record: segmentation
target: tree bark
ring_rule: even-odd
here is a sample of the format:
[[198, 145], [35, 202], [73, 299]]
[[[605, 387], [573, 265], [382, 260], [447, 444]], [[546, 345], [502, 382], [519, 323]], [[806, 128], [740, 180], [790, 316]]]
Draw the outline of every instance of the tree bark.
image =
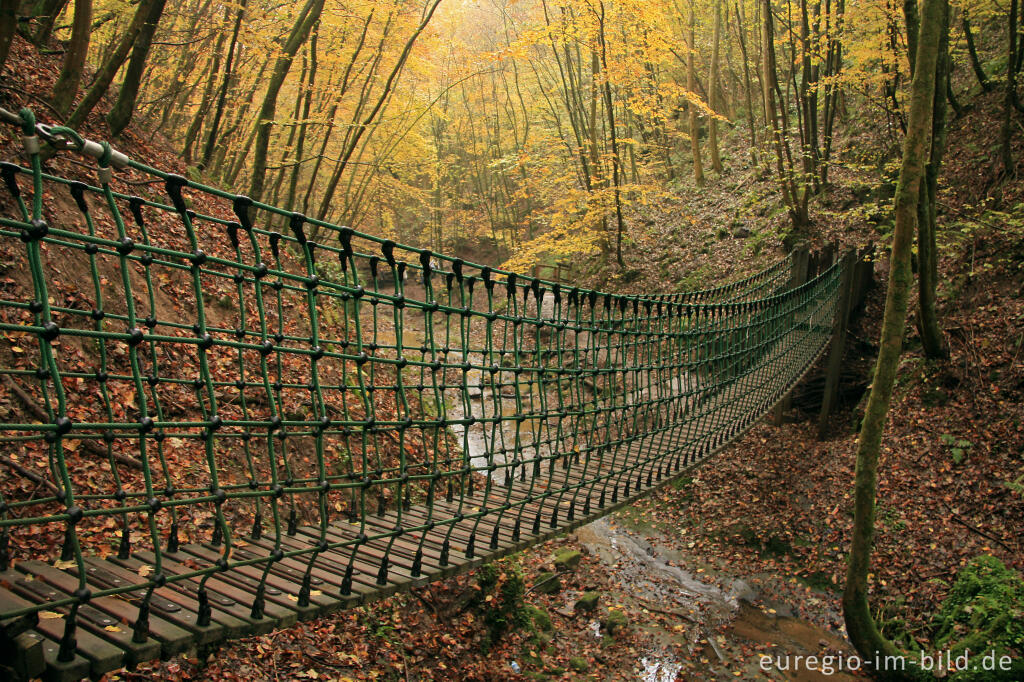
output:
[[[870, 610], [868, 579], [874, 532], [879, 452], [900, 356], [913, 277], [910, 259], [932, 122], [936, 69], [942, 20], [942, 0], [925, 0], [921, 16], [915, 74], [912, 82], [907, 134], [904, 141], [903, 157], [895, 205], [895, 228], [893, 238], [890, 273], [877, 362], [857, 447], [854, 522], [843, 603], [845, 621], [850, 640], [864, 660], [875, 660], [876, 656], [899, 656], [901, 652], [879, 632]], [[887, 676], [909, 678], [914, 671], [903, 672], [890, 670]]]
[[942, 17], [935, 74], [935, 86], [929, 160], [926, 167], [918, 210], [919, 314], [923, 349], [926, 356], [933, 359], [941, 359], [947, 356], [943, 334], [939, 326], [936, 308], [937, 262], [936, 234], [937, 226], [937, 196], [938, 180], [945, 148], [946, 134], [946, 93], [943, 85], [948, 81], [950, 60], [948, 48], [949, 9], [948, 0], [940, 0]]
[[83, 70], [89, 48], [92, 12], [92, 0], [75, 0], [71, 39], [66, 48], [62, 68], [51, 95], [51, 101], [55, 110], [64, 116], [69, 110], [79, 89]]
[[965, 7], [962, 11], [962, 26], [964, 33], [972, 68], [981, 87], [984, 92], [991, 92], [992, 86], [985, 73], [977, 53], [972, 30], [969, 19], [968, 11]]
[[616, 129], [616, 123], [613, 100], [610, 82], [610, 76], [607, 71], [607, 48], [605, 36], [605, 8], [602, 0], [600, 4], [599, 27], [600, 63], [603, 86], [603, 92], [611, 144], [613, 185], [617, 229], [616, 230], [616, 261], [620, 268], [625, 266], [622, 254], [622, 243], [625, 229], [621, 201], [621, 191], [620, 186], [622, 173]]
[[130, 123], [134, 111], [140, 85], [154, 36], [167, 0], [155, 0], [133, 46], [130, 58], [117, 100], [107, 117], [107, 122], [113, 136], [117, 137]]
[[317, 43], [318, 33], [314, 28], [309, 44], [310, 61], [308, 82], [303, 97], [301, 121], [295, 146], [295, 166], [292, 171], [289, 183], [287, 199], [285, 206], [288, 210], [294, 211], [299, 177], [301, 173], [309, 118], [311, 113], [313, 90], [315, 85], [318, 67]]
[[[218, 38], [214, 46], [209, 71], [199, 82], [205, 81], [205, 86], [201, 97], [199, 106], [186, 131], [181, 154], [186, 163], [190, 163], [192, 158], [193, 146], [200, 138], [203, 123], [210, 109], [215, 86], [221, 65], [221, 56], [225, 37], [222, 33]], [[190, 98], [185, 98], [185, 102], [189, 102]]]
[[225, 64], [222, 82], [219, 89], [213, 118], [208, 131], [201, 158], [197, 165], [200, 170], [206, 168], [212, 159], [216, 144], [227, 96], [228, 89], [232, 78], [232, 70], [242, 21], [247, 8], [248, 0], [242, 0], [235, 18], [231, 40]]
[[1007, 80], [1005, 90], [1001, 130], [1000, 160], [1002, 165], [1001, 176], [1004, 180], [1015, 176], [1015, 169], [1012, 151], [1013, 126], [1012, 121], [1016, 98], [1016, 72], [1014, 67], [1016, 58], [1018, 28], [1017, 24], [1018, 0], [1010, 0], [1010, 6], [1008, 20], [1007, 62], [1006, 69]]
[[[691, 148], [693, 159], [694, 180], [698, 187], [704, 186], [705, 181], [699, 139], [699, 122], [696, 107], [692, 102], [688, 104], [689, 112], [689, 130], [691, 141]], [[695, 69], [695, 53], [696, 49], [694, 28], [696, 22], [694, 10], [691, 5], [689, 24], [689, 33], [687, 63], [687, 87], [692, 97], [697, 87]]]
[[[718, 0], [714, 4], [714, 23], [712, 43], [712, 54], [710, 67], [708, 91], [709, 99], [708, 103], [713, 113], [717, 113], [721, 105], [718, 97], [720, 73], [721, 12]], [[712, 168], [715, 173], [721, 175], [723, 171], [720, 155], [718, 139], [718, 121], [713, 115], [709, 122], [709, 140]]]
[[67, 126], [80, 129], [89, 115], [105, 94], [120, 68], [127, 57], [136, 39], [148, 18], [153, 5], [163, 0], [141, 0], [129, 26], [108, 58], [104, 62], [97, 72], [94, 80], [80, 103], [71, 114], [67, 121]]
[[17, 12], [19, 4], [18, 0], [0, 0], [0, 72], [6, 62], [15, 33], [17, 29]]
[[40, 46], [45, 45], [49, 40], [52, 34], [53, 28], [57, 18], [63, 12], [68, 0], [39, 0], [35, 6], [34, 16], [39, 22], [35, 33], [31, 38], [32, 42]]
[[278, 95], [297, 52], [307, 39], [314, 24], [319, 20], [324, 4], [324, 0], [308, 0], [298, 17], [277, 59], [269, 81], [263, 103], [257, 117], [255, 147], [253, 154], [253, 167], [248, 196], [257, 202], [262, 195], [265, 179], [268, 150]]
[[745, 31], [739, 8], [739, 3], [734, 4], [737, 27], [737, 34], [740, 46], [743, 63], [745, 101], [747, 113], [750, 137], [750, 152], [752, 165], [756, 167], [758, 163], [757, 148], [757, 137], [756, 133], [757, 119], [753, 104], [752, 89], [748, 54], [744, 35]]

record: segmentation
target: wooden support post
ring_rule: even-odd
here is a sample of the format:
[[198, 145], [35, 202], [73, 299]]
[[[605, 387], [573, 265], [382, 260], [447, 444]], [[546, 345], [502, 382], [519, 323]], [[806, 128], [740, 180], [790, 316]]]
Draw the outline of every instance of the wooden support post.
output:
[[824, 392], [818, 422], [818, 431], [819, 439], [824, 437], [829, 414], [834, 410], [837, 400], [851, 304], [854, 274], [857, 258], [855, 251], [850, 250], [843, 255], [839, 294], [834, 325], [830, 342], [831, 346], [826, 371]]
[[[811, 258], [809, 248], [805, 246], [794, 251], [788, 288], [794, 288], [807, 282]], [[782, 426], [785, 413], [790, 410], [792, 402], [792, 390], [790, 390], [776, 406], [772, 415], [772, 421], [775, 426]]]

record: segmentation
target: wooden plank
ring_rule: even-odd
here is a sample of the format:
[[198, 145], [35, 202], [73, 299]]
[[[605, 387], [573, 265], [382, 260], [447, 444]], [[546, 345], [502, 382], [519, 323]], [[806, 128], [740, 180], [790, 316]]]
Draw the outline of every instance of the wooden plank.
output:
[[[328, 595], [320, 594], [315, 597], [311, 595], [310, 604], [306, 606], [299, 606], [298, 595], [302, 582], [294, 582], [268, 570], [264, 583], [267, 591], [266, 599], [295, 610], [300, 620], [308, 620], [318, 615], [321, 608], [335, 607], [339, 601]], [[263, 579], [265, 564], [251, 565], [234, 567], [225, 574], [225, 578], [233, 578], [237, 575], [245, 576], [256, 586]], [[190, 554], [197, 558], [212, 562], [219, 558], [220, 554], [201, 545], [190, 544], [182, 546], [180, 554]], [[233, 550], [233, 557], [244, 562], [254, 555], [244, 547]], [[270, 594], [273, 589], [278, 594]]]
[[[204, 645], [226, 638], [241, 637], [249, 632], [244, 622], [223, 612], [214, 611], [210, 626], [198, 626], [198, 602], [167, 586], [154, 591], [150, 607], [152, 612], [164, 620], [190, 632], [193, 640], [197, 645]], [[95, 584], [105, 587], [117, 587], [127, 584], [137, 584], [145, 581], [139, 575], [111, 562], [95, 558], [86, 558], [85, 562], [90, 584]], [[134, 602], [140, 598], [137, 593], [128, 593], [123, 597]]]
[[[78, 627], [76, 631], [77, 655], [88, 661], [88, 674], [98, 677], [110, 671], [123, 667], [125, 660], [125, 651], [98, 637], [88, 630]], [[10, 585], [10, 591], [22, 598], [25, 604], [41, 604], [58, 600], [64, 596], [56, 589], [44, 584], [39, 584], [23, 575], [9, 570], [0, 580]], [[69, 606], [45, 610], [35, 630], [56, 644], [60, 642], [64, 634]], [[57, 649], [54, 649], [52, 661], [47, 660], [48, 672], [53, 667], [53, 674], [63, 680], [78, 669], [75, 659], [65, 664], [56, 660]], [[56, 618], [49, 614], [60, 614]]]
[[[239, 590], [233, 586], [225, 584], [217, 578], [219, 574], [215, 574], [207, 580], [206, 585], [214, 618], [219, 610], [225, 610], [233, 616], [247, 623], [249, 630], [248, 634], [258, 635], [265, 634], [273, 630], [277, 623], [271, 618], [255, 619], [251, 617], [252, 596]], [[152, 566], [154, 557], [151, 552], [144, 551], [135, 553], [136, 558], [125, 560], [117, 560], [118, 564], [130, 570], [137, 570], [144, 565]], [[193, 598], [197, 595], [200, 578], [191, 578], [186, 580], [170, 582], [168, 586]], [[173, 561], [165, 562], [165, 569], [168, 575], [177, 575], [193, 571]]]
[[[133, 641], [133, 628], [138, 616], [138, 608], [121, 599], [110, 597], [99, 597], [91, 600], [79, 610], [78, 624], [99, 637], [105, 639], [126, 652], [125, 665], [129, 667], [162, 656], [169, 657], [188, 650], [193, 644], [191, 634], [154, 616], [150, 616], [150, 635], [146, 642], [138, 643]], [[78, 578], [37, 560], [17, 563], [17, 570], [29, 574], [62, 592], [67, 597], [80, 587]], [[103, 588], [89, 583], [90, 590], [98, 590]]]

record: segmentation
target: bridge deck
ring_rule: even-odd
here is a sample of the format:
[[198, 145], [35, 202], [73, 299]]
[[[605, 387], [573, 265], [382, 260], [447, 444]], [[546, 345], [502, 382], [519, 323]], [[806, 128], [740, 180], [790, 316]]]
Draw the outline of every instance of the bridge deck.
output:
[[[539, 477], [516, 478], [509, 494], [489, 494], [479, 488], [460, 504], [435, 499], [432, 510], [420, 504], [403, 510], [365, 517], [365, 525], [336, 521], [327, 528], [330, 542], [354, 541], [361, 532], [381, 538], [354, 546], [357, 551], [329, 550], [316, 555], [308, 606], [299, 606], [299, 593], [308, 562], [288, 557], [272, 564], [264, 587], [265, 611], [259, 618], [252, 615], [264, 568], [259, 565], [235, 568], [207, 581], [213, 621], [205, 627], [197, 624], [199, 577], [156, 588], [149, 606], [150, 638], [134, 643], [131, 628], [138, 618], [138, 595], [100, 597], [78, 611], [77, 651], [72, 661], [57, 661], [64, 625], [57, 612], [44, 612], [36, 628], [19, 639], [19, 656], [50, 680], [76, 680], [157, 658], [167, 658], [194, 648], [214, 646], [228, 639], [264, 633], [449, 576], [537, 543], [591, 521], [643, 495], [702, 462], [740, 436], [773, 406], [810, 368], [829, 340], [826, 330], [795, 329], [799, 342], [785, 339], [777, 345], [786, 354], [744, 375], [693, 409], [704, 415], [699, 432], [671, 432], [655, 441], [634, 443], [618, 456], [588, 459], [572, 453], [560, 453], [545, 464]], [[0, 608], [42, 603], [73, 594], [79, 585], [74, 568], [61, 569], [39, 561], [24, 561], [0, 575]], [[93, 592], [144, 582], [153, 554], [142, 551], [130, 559], [87, 558], [87, 583]], [[176, 552], [164, 552], [164, 570], [171, 575], [189, 571], [195, 564], [215, 561], [224, 549], [207, 544], [185, 544]], [[275, 550], [275, 537], [237, 539], [232, 557], [241, 560], [266, 556]], [[320, 529], [309, 525], [279, 539], [283, 550], [313, 550], [320, 540]], [[467, 517], [454, 523], [394, 535], [395, 528], [419, 529], [433, 518], [456, 518], [461, 511]], [[493, 498], [514, 505], [503, 514], [473, 515], [496, 507]]]

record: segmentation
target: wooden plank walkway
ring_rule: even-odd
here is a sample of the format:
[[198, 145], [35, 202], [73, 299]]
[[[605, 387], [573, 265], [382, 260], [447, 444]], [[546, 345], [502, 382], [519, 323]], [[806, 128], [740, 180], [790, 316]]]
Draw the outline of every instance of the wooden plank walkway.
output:
[[[14, 658], [17, 674], [61, 682], [96, 676], [140, 662], [216, 646], [229, 639], [267, 632], [459, 573], [585, 524], [652, 491], [726, 447], [772, 410], [813, 365], [827, 345], [831, 330], [798, 325], [749, 371], [705, 399], [687, 406], [686, 418], [668, 424], [668, 412], [648, 416], [659, 428], [632, 438], [599, 454], [560, 453], [541, 466], [541, 476], [516, 477], [509, 491], [496, 480], [489, 489], [482, 485], [461, 504], [436, 498], [431, 510], [421, 505], [365, 517], [362, 523], [334, 522], [323, 530], [329, 543], [355, 542], [362, 532], [374, 540], [317, 553], [311, 570], [308, 562], [321, 538], [321, 527], [302, 527], [293, 535], [235, 541], [230, 560], [258, 562], [210, 575], [204, 584], [212, 614], [209, 625], [198, 625], [200, 577], [174, 581], [155, 589], [149, 603], [148, 633], [141, 637], [132, 631], [139, 616], [142, 590], [93, 599], [78, 608], [75, 654], [66, 661], [57, 660], [68, 607], [42, 612], [37, 625], [13, 639], [14, 652], [0, 652]], [[37, 561], [25, 561], [0, 575], [0, 612], [11, 612], [30, 604], [45, 604], [73, 594], [79, 583], [76, 570], [59, 568]], [[129, 559], [86, 559], [87, 582], [93, 593], [141, 583], [155, 557], [142, 550]], [[163, 556], [164, 571], [169, 577], [193, 572], [196, 566], [212, 566], [223, 554], [225, 548], [191, 543]], [[310, 572], [309, 604], [300, 606], [300, 591], [307, 568]], [[278, 546], [285, 552], [304, 551], [308, 554], [267, 562]], [[252, 606], [261, 599], [265, 604], [261, 613]], [[453, 521], [421, 529], [432, 521]]]

